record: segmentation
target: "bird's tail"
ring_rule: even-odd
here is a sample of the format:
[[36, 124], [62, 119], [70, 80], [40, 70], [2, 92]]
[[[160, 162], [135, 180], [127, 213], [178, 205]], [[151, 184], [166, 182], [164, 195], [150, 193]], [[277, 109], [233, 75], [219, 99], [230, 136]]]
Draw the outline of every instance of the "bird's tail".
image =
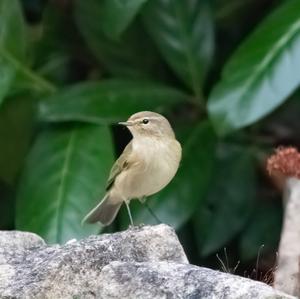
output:
[[109, 195], [107, 194], [99, 204], [86, 215], [82, 221], [82, 223], [90, 223], [90, 224], [94, 223], [99, 222], [103, 225], [106, 226], [112, 223], [112, 222], [115, 218], [122, 204], [122, 202], [116, 203], [112, 202], [112, 201]]

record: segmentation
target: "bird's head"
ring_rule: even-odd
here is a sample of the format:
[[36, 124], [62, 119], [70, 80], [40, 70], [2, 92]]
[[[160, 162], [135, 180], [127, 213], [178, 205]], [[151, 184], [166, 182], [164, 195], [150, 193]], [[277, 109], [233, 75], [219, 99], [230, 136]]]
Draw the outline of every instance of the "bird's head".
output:
[[152, 137], [150, 136], [157, 137], [165, 137], [174, 138], [175, 136], [173, 131], [167, 119], [163, 116], [157, 113], [148, 111], [139, 112], [134, 114], [125, 122], [119, 122], [119, 124], [127, 126], [130, 131], [134, 137]]

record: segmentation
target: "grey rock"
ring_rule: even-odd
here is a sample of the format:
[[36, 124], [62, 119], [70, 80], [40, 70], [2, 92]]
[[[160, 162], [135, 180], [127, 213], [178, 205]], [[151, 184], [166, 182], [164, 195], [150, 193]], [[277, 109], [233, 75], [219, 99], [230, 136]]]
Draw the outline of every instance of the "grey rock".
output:
[[44, 240], [35, 234], [26, 232], [14, 231], [1, 231], [0, 234], [0, 296], [5, 293], [3, 292], [10, 287], [9, 285], [16, 273], [16, 267], [9, 262], [14, 261], [14, 256], [18, 255], [21, 257], [26, 250], [31, 250], [45, 245]]
[[152, 226], [136, 227], [123, 232], [93, 236], [80, 241], [72, 240], [63, 245], [45, 245], [42, 239], [33, 234], [18, 232], [0, 232], [0, 298], [12, 298], [20, 299], [35, 298], [51, 299], [84, 298], [117, 299], [178, 298], [246, 298], [295, 298], [277, 293], [274, 289], [264, 284], [236, 276], [190, 265], [173, 229], [165, 225]]
[[[169, 261], [181, 263], [189, 263], [173, 229], [165, 225], [136, 227], [123, 232], [90, 237], [80, 241], [73, 241], [63, 245], [45, 246], [37, 242], [31, 249], [27, 246], [17, 246], [16, 250], [12, 249], [11, 242], [3, 242], [2, 255], [0, 259], [0, 298], [75, 298], [94, 298], [94, 294], [98, 288], [101, 270], [106, 265], [113, 261], [136, 262], [148, 262]], [[14, 233], [22, 239], [26, 236], [21, 233]], [[21, 239], [19, 243], [26, 244]]]
[[212, 299], [216, 298], [229, 299], [247, 299], [296, 298], [276, 291], [271, 287], [263, 283], [240, 277], [230, 274], [212, 270], [206, 268], [183, 264], [163, 262], [151, 263], [141, 263], [113, 262], [102, 269], [99, 289], [98, 298], [109, 299], [123, 298], [140, 299], [178, 299], [182, 298], [189, 299]]
[[45, 245], [45, 243], [43, 239], [37, 235], [33, 233], [17, 231], [1, 231], [0, 234], [0, 250], [4, 249], [7, 251], [11, 249], [12, 250], [25, 249], [30, 249], [44, 245]]

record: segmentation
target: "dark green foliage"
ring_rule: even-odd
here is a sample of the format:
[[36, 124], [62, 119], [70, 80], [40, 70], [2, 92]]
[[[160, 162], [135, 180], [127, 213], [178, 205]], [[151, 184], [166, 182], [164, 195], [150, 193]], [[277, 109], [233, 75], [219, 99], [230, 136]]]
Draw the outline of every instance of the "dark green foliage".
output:
[[149, 110], [164, 111], [181, 102], [188, 100], [188, 96], [181, 92], [172, 88], [151, 82], [134, 80], [119, 80], [105, 80], [97, 82], [92, 82], [75, 85], [62, 91], [41, 102], [39, 108], [39, 113], [41, 120], [58, 122], [69, 121], [81, 121], [102, 124], [110, 124], [115, 123], [121, 119], [125, 119], [130, 115], [138, 111]]
[[[201, 254], [205, 256], [212, 253], [226, 245], [238, 232], [242, 230], [249, 217], [252, 210], [255, 197], [255, 187], [254, 164], [253, 155], [250, 150], [242, 146], [221, 144], [217, 150], [216, 161], [211, 185], [208, 191], [204, 202], [195, 214], [195, 223], [197, 231], [197, 238], [199, 245]], [[223, 224], [226, 220], [226, 225]]]
[[[275, 254], [281, 226], [281, 212], [280, 197], [265, 172], [264, 159], [278, 143], [299, 146], [300, 82], [300, 2], [296, 0], [228, 0], [84, 0], [64, 1], [0, 0], [0, 228], [27, 230], [38, 233], [50, 243], [62, 243], [72, 238], [81, 238], [103, 230], [96, 225], [81, 226], [82, 217], [102, 198], [108, 173], [116, 157], [128, 142], [126, 131], [115, 127], [116, 122], [126, 120], [132, 113], [144, 110], [152, 110], [166, 115], [174, 127], [177, 135], [183, 146], [183, 157], [180, 168], [175, 178], [164, 190], [148, 199], [149, 207], [161, 221], [174, 226], [180, 234], [192, 261], [215, 264], [214, 254], [226, 247], [231, 260], [254, 261], [262, 244], [267, 258]], [[158, 222], [140, 202], [132, 202], [132, 212], [136, 223], [152, 224]], [[119, 230], [127, 227], [129, 220], [123, 209], [109, 231]]]
[[13, 0], [11, 1], [1, 1], [0, 4], [0, 76], [0, 103], [2, 103], [6, 95], [9, 94], [10, 89], [13, 85], [14, 80], [18, 69], [19, 64], [23, 63], [25, 56], [25, 30], [24, 21], [21, 12], [20, 8], [20, 4], [18, 0]]
[[213, 21], [211, 14], [211, 9], [209, 1], [203, 0], [198, 1], [190, 0], [183, 1], [179, 0], [151, 0], [145, 7], [143, 15], [143, 19], [145, 20], [146, 28], [150, 33], [166, 61], [183, 81], [194, 90], [195, 95], [201, 99], [202, 93], [202, 84], [214, 53], [214, 44]]
[[245, 260], [253, 259], [253, 257], [256, 257], [261, 247], [265, 251], [269, 251], [274, 250], [274, 247], [278, 244], [280, 232], [281, 220], [282, 216], [280, 206], [265, 202], [258, 202], [252, 212], [254, 216], [248, 223], [241, 238], [240, 247], [241, 258]]

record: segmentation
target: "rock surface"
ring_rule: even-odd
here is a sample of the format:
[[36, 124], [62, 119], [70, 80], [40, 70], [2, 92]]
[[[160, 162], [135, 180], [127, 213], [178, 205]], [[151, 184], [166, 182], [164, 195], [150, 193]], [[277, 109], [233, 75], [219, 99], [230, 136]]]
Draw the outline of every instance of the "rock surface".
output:
[[39, 247], [46, 244], [42, 238], [37, 235], [33, 233], [24, 232], [16, 231], [0, 231], [0, 257], [5, 251], [16, 250], [20, 250], [31, 249], [35, 247]]
[[154, 263], [137, 263], [114, 262], [104, 267], [101, 273], [101, 282], [99, 286], [99, 299], [101, 294], [104, 298], [137, 298], [150, 299], [173, 298], [204, 299], [223, 298], [234, 299], [238, 299], [289, 298], [294, 298], [277, 293], [268, 285], [249, 279], [200, 267], [184, 264], [162, 262]]
[[0, 298], [25, 298], [56, 298], [90, 298], [111, 299], [186, 298], [192, 299], [201, 298], [233, 298], [269, 298], [295, 298], [277, 292], [272, 288], [264, 284], [240, 277], [190, 265], [173, 229], [165, 225], [158, 225], [133, 228], [123, 232], [90, 237], [80, 241], [73, 240], [63, 245], [46, 245], [42, 239], [34, 234], [19, 232], [0, 232]]

